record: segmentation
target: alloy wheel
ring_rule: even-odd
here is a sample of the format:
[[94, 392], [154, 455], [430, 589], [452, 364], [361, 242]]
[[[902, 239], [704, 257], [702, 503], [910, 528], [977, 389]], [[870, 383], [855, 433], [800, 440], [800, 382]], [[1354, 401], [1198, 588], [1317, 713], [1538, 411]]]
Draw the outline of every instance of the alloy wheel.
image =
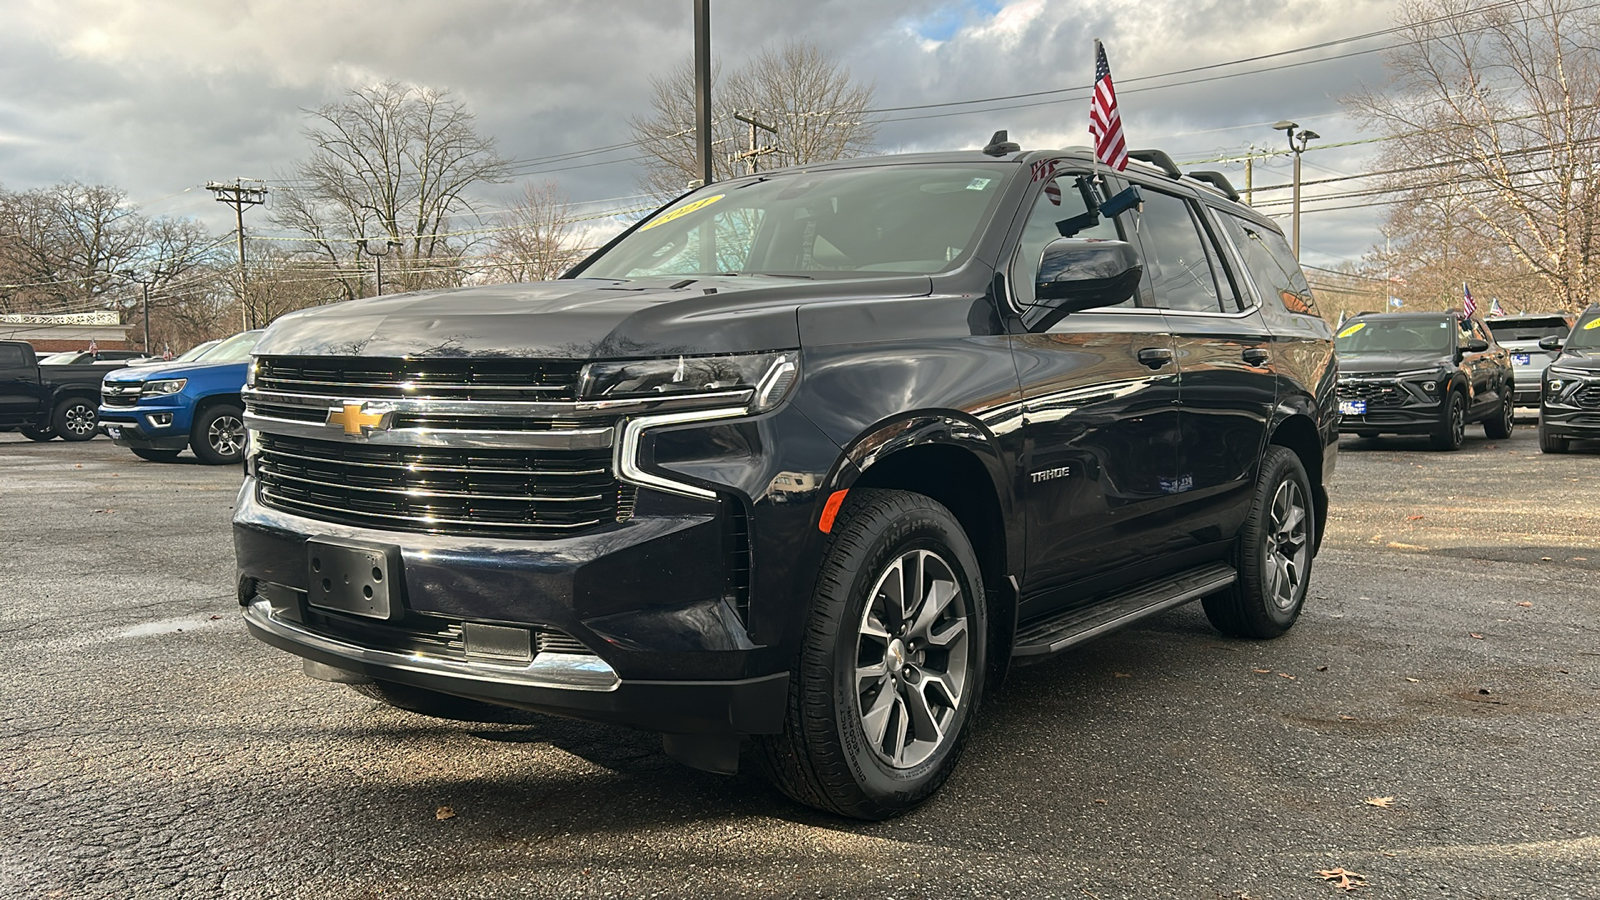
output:
[[242, 453], [244, 439], [244, 427], [241, 419], [231, 415], [222, 415], [211, 422], [207, 430], [207, 443], [219, 455], [231, 457]]
[[949, 563], [935, 552], [920, 549], [904, 552], [885, 569], [872, 589], [859, 626], [853, 682], [859, 720], [870, 747], [879, 759], [895, 769], [910, 769], [928, 760], [949, 740], [954, 740], [955, 727], [968, 684], [972, 641], [968, 602]]
[[1464, 403], [1458, 397], [1452, 401], [1450, 409], [1452, 434], [1456, 445], [1463, 444], [1465, 437], [1465, 416]]
[[93, 433], [97, 424], [96, 410], [87, 404], [77, 403], [69, 406], [65, 413], [65, 429], [74, 435], [79, 436]]
[[1306, 505], [1299, 486], [1291, 480], [1285, 480], [1275, 493], [1270, 507], [1268, 532], [1265, 543], [1267, 594], [1279, 609], [1288, 610], [1294, 607], [1305, 578], [1310, 551], [1308, 535]]

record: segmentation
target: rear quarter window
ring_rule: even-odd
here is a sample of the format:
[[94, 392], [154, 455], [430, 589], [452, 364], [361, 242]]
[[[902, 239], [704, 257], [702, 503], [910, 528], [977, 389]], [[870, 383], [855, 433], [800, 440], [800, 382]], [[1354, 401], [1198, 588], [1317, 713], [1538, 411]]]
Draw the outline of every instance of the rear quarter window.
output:
[[1319, 316], [1313, 295], [1286, 239], [1280, 233], [1223, 211], [1217, 216], [1237, 248], [1258, 288], [1274, 295], [1288, 312], [1310, 316]]

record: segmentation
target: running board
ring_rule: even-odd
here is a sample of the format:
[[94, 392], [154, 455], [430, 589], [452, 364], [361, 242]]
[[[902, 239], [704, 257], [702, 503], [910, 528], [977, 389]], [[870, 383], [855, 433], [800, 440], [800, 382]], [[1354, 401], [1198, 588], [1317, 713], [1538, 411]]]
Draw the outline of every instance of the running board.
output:
[[1140, 586], [1127, 593], [1081, 608], [1076, 608], [1044, 620], [1026, 625], [1018, 630], [1013, 643], [1013, 657], [1034, 661], [1126, 626], [1138, 620], [1214, 593], [1233, 584], [1237, 578], [1236, 570], [1224, 563], [1215, 563]]

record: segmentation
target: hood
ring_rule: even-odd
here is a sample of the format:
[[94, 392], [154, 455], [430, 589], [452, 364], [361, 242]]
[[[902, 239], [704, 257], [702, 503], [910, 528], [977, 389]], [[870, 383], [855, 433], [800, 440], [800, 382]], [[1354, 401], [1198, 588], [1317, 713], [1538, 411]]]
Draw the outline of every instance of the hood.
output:
[[1564, 352], [1549, 365], [1563, 369], [1581, 371], [1587, 374], [1600, 374], [1600, 350], [1578, 350]]
[[210, 363], [194, 362], [177, 363], [167, 362], [158, 364], [123, 368], [107, 374], [104, 380], [108, 382], [143, 382], [157, 380], [192, 377], [199, 373], [211, 371], [224, 371], [230, 368], [236, 368], [242, 371], [248, 367], [248, 361]]
[[930, 295], [932, 283], [928, 277], [824, 280], [762, 276], [680, 277], [621, 281], [589, 279], [488, 286], [380, 297], [301, 311], [279, 319], [254, 348], [257, 355], [320, 355], [374, 357], [486, 357], [594, 359], [747, 352], [798, 347], [797, 307], [826, 300]]
[[1359, 354], [1340, 353], [1337, 358], [1340, 374], [1390, 373], [1428, 368], [1452, 367], [1452, 361], [1437, 351], [1419, 351], [1412, 353], [1381, 353]]

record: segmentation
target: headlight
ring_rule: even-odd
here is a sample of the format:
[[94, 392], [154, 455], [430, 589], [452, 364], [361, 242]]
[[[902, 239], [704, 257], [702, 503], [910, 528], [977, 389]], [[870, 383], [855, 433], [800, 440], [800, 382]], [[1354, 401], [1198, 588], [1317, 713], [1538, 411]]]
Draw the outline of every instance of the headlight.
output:
[[774, 408], [782, 401], [796, 380], [798, 355], [795, 351], [769, 353], [656, 359], [590, 363], [584, 368], [580, 398], [591, 401], [661, 399], [683, 396], [717, 394], [719, 402], [728, 403], [728, 392], [750, 391], [748, 406], [751, 412], [761, 412]]
[[147, 382], [144, 387], [142, 393], [147, 396], [156, 395], [169, 395], [179, 393], [186, 386], [186, 379], [170, 379], [168, 380], [155, 380]]
[[254, 387], [256, 382], [258, 363], [258, 358], [252, 357], [247, 369], [245, 387]]

